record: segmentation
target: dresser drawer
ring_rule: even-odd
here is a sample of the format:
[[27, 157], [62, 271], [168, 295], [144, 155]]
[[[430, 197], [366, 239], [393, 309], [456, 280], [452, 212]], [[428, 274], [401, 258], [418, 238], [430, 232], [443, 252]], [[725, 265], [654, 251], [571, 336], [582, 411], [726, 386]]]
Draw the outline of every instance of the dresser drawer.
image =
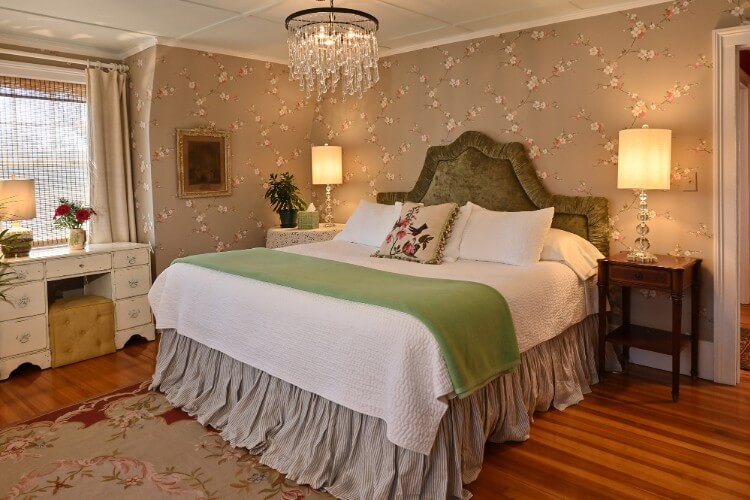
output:
[[42, 314], [46, 313], [46, 293], [44, 281], [37, 281], [13, 286], [5, 293], [9, 302], [0, 301], [0, 321], [3, 321]]
[[110, 253], [103, 253], [77, 257], [54, 259], [49, 260], [46, 264], [46, 275], [48, 279], [52, 278], [76, 275], [108, 270], [112, 267], [112, 258]]
[[671, 288], [671, 272], [666, 269], [645, 269], [626, 265], [610, 264], [609, 275], [610, 282], [640, 287]]
[[8, 357], [40, 350], [47, 348], [47, 329], [46, 316], [41, 315], [19, 320], [15, 320], [0, 322], [0, 358]]
[[116, 330], [123, 330], [150, 323], [152, 319], [147, 296], [141, 296], [135, 298], [116, 301], [115, 305], [116, 325]]
[[134, 266], [147, 265], [149, 261], [149, 252], [148, 248], [141, 248], [137, 249], [113, 252], [113, 267], [118, 268], [129, 267]]
[[114, 271], [114, 295], [115, 299], [120, 299], [142, 295], [148, 293], [150, 285], [150, 266], [144, 266], [122, 269], [118, 269]]
[[20, 264], [11, 265], [8, 271], [9, 276], [13, 277], [12, 282], [17, 283], [42, 280], [44, 279], [44, 267], [42, 262], [36, 262], [38, 263]]

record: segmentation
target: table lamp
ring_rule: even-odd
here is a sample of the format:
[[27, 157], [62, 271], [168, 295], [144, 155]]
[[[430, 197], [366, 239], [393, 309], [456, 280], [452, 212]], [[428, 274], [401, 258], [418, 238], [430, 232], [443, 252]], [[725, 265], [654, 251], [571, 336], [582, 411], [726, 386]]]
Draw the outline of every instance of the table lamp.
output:
[[9, 242], [2, 247], [3, 256], [10, 257], [20, 257], [29, 255], [33, 240], [33, 235], [31, 229], [21, 227], [19, 221], [34, 219], [36, 215], [35, 184], [34, 179], [11, 179], [0, 180], [0, 220], [13, 222], [6, 234], [9, 238]]
[[618, 168], [618, 180], [617, 187], [621, 189], [635, 189], [640, 191], [640, 202], [638, 216], [636, 247], [629, 252], [627, 257], [629, 261], [648, 263], [656, 262], [657, 258], [649, 251], [650, 243], [647, 237], [649, 229], [646, 223], [649, 219], [646, 190], [651, 189], [669, 190], [670, 186], [671, 168], [671, 139], [672, 131], [667, 129], [651, 129], [644, 125], [644, 128], [620, 130], [619, 135]]
[[326, 199], [325, 226], [330, 227], [334, 226], [332, 213], [331, 192], [331, 184], [342, 184], [342, 148], [339, 146], [330, 146], [326, 144], [323, 146], [312, 146], [312, 184], [317, 185], [326, 185]]

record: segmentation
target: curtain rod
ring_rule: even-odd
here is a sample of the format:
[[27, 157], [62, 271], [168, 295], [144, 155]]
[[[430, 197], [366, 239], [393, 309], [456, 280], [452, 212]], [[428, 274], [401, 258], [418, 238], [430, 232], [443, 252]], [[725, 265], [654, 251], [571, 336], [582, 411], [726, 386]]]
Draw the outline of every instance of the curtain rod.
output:
[[42, 53], [28, 52], [21, 50], [8, 49], [0, 47], [0, 53], [8, 55], [30, 58], [41, 59], [48, 61], [60, 62], [81, 65], [90, 66], [107, 69], [114, 69], [124, 71], [128, 71], [129, 67], [125, 64], [111, 63], [107, 63], [100, 61], [94, 61], [87, 59], [51, 55]]

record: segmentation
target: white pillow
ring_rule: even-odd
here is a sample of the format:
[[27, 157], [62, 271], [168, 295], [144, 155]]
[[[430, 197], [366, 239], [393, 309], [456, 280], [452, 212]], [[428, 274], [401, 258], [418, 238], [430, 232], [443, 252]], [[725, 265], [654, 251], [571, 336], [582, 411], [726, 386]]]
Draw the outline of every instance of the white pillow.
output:
[[446, 243], [443, 255], [443, 262], [455, 262], [459, 257], [459, 251], [463, 233], [472, 211], [472, 205], [478, 208], [482, 208], [468, 202], [464, 205], [460, 207], [453, 224], [450, 236]]
[[551, 228], [546, 237], [541, 255], [541, 260], [564, 262], [569, 267], [584, 281], [597, 274], [598, 266], [597, 259], [603, 259], [604, 255], [589, 241], [575, 234], [559, 229]]
[[472, 208], [471, 215], [465, 228], [460, 246], [459, 255], [460, 259], [496, 262], [519, 266], [528, 266], [539, 261], [545, 238], [550, 228], [554, 212], [552, 207], [535, 211], [513, 212], [499, 212]]
[[362, 244], [375, 247], [379, 247], [388, 233], [390, 232], [399, 216], [402, 206], [402, 202], [397, 202], [393, 205], [389, 205], [374, 203], [367, 200], [361, 200], [354, 212], [347, 222], [343, 230], [332, 239], [336, 240]]

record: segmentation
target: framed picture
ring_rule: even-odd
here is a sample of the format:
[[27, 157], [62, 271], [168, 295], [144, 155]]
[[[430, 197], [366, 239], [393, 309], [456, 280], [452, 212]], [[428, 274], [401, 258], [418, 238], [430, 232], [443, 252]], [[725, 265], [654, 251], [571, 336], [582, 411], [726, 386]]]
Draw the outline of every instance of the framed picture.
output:
[[231, 195], [230, 142], [230, 132], [211, 129], [177, 129], [178, 194], [179, 198], [226, 196]]

